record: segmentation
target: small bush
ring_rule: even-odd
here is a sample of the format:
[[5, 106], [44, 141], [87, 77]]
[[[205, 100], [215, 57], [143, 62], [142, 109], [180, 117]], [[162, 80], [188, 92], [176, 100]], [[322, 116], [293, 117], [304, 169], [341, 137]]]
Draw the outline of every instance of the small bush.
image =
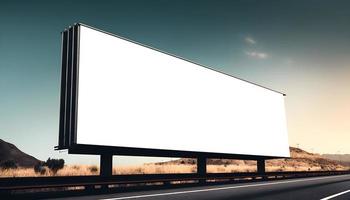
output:
[[16, 162], [12, 160], [6, 160], [0, 163], [0, 168], [3, 169], [16, 169], [18, 167]]
[[71, 167], [75, 170], [80, 170], [80, 166], [76, 165], [74, 165]]
[[34, 172], [37, 173], [41, 173], [39, 174], [44, 175], [46, 172], [46, 168], [44, 166], [44, 162], [40, 162], [34, 166]]
[[64, 167], [64, 163], [65, 163], [63, 159], [54, 159], [48, 158], [48, 160], [43, 164], [46, 166], [55, 174], [56, 174], [58, 170], [62, 169]]
[[98, 171], [98, 170], [97, 166], [90, 166], [89, 169], [91, 173], [97, 173]]

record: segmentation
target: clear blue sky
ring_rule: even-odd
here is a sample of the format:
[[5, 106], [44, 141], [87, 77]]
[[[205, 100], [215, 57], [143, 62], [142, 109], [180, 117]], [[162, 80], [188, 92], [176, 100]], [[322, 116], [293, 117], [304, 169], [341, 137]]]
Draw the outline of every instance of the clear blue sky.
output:
[[[43, 160], [49, 157], [63, 157], [70, 163], [95, 163], [98, 158], [70, 156], [65, 153], [57, 153], [52, 149], [57, 145], [58, 129], [60, 63], [60, 31], [76, 22], [81, 22], [131, 39], [180, 56], [247, 80], [287, 93], [286, 104], [290, 145], [299, 145], [305, 149], [323, 153], [350, 153], [350, 122], [350, 89], [350, 2], [345, 0], [275, 1], [271, 0], [221, 1], [190, 1], [186, 0], [166, 1], [155, 0], [151, 1], [64, 1], [31, 1], [1, 0], [0, 8], [0, 138], [12, 143], [24, 151]], [[140, 158], [134, 159], [120, 159], [120, 163], [129, 164], [146, 161]]]

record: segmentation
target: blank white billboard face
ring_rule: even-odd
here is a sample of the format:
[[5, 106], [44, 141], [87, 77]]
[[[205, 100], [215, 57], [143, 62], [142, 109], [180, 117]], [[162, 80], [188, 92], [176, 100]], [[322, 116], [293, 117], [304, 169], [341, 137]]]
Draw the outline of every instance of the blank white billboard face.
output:
[[284, 96], [281, 94], [175, 57], [81, 25], [80, 31], [78, 114], [76, 142], [82, 144], [174, 150], [219, 153], [289, 157], [289, 150], [284, 103]]

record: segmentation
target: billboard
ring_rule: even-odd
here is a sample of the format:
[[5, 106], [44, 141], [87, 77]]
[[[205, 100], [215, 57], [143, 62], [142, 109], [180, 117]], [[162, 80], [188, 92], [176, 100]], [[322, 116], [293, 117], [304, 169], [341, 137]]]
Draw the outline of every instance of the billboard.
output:
[[220, 72], [184, 59], [129, 40], [85, 25], [78, 24], [63, 32], [61, 103], [59, 148], [68, 148], [78, 144], [130, 148], [152, 149], [227, 154], [236, 154], [278, 157], [289, 157], [289, 150], [285, 111], [284, 98], [283, 94]]

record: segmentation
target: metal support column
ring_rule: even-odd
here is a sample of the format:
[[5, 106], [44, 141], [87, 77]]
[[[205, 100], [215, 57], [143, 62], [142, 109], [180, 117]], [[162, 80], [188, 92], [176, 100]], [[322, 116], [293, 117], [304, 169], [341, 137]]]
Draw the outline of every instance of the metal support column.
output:
[[[207, 171], [206, 166], [206, 159], [207, 161], [206, 157], [202, 156], [199, 156], [197, 159], [197, 174], [202, 178], [206, 178]], [[200, 179], [199, 183], [204, 183], [207, 181], [204, 179]]]
[[112, 158], [113, 158], [112, 154], [102, 154], [100, 157], [100, 176], [106, 177], [111, 176], [112, 176]]
[[257, 173], [260, 174], [265, 174], [265, 159], [258, 159], [257, 162]]

